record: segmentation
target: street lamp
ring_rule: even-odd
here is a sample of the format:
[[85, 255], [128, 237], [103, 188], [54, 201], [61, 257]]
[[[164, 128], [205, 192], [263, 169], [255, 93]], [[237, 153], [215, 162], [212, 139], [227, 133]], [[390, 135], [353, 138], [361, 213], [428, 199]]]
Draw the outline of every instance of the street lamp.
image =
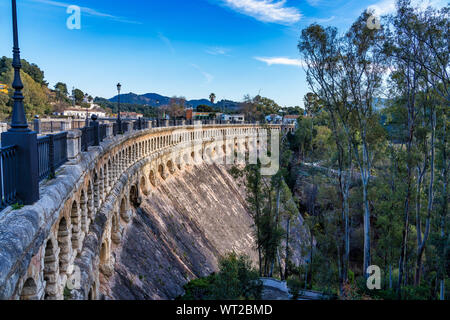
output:
[[13, 106], [12, 115], [11, 127], [10, 131], [29, 131], [25, 113], [23, 101], [24, 97], [22, 93], [23, 85], [21, 78], [20, 72], [22, 65], [21, 66], [20, 51], [18, 41], [17, 13], [16, 4], [16, 0], [12, 0], [13, 29], [13, 41], [14, 45], [13, 50], [13, 60], [12, 65], [14, 68], [14, 80], [12, 86], [15, 90], [13, 97], [14, 102]]
[[121, 84], [119, 83], [117, 84], [118, 96], [118, 113], [117, 122], [119, 129], [119, 134], [121, 134], [123, 133], [122, 130], [121, 115], [120, 104], [120, 98]]
[[20, 74], [21, 66], [20, 52], [18, 38], [17, 13], [16, 0], [12, 0], [13, 43], [13, 60], [12, 65], [14, 69], [14, 79], [12, 85], [14, 90], [11, 123], [10, 129], [6, 132], [2, 133], [1, 143], [2, 147], [9, 146], [14, 146], [16, 153], [15, 163], [17, 170], [14, 172], [8, 172], [13, 178], [18, 200], [26, 205], [30, 205], [39, 200], [39, 187], [38, 160], [37, 133], [29, 129], [25, 113], [24, 105], [23, 101], [24, 97], [22, 93], [24, 86]]

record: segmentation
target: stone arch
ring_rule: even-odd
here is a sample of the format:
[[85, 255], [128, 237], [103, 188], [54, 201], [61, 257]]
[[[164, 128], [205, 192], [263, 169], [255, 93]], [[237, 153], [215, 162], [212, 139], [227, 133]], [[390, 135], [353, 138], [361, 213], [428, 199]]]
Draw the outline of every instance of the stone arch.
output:
[[59, 271], [59, 264], [57, 254], [58, 254], [57, 250], [58, 246], [53, 244], [53, 240], [51, 238], [47, 240], [44, 252], [44, 266], [43, 275], [45, 283], [44, 296], [44, 300], [53, 300], [57, 298], [57, 293], [58, 287], [57, 282]]
[[100, 264], [103, 265], [108, 263], [109, 257], [109, 253], [108, 246], [106, 238], [102, 243], [100, 251]]
[[139, 207], [139, 202], [138, 189], [135, 184], [130, 187], [129, 196], [129, 198], [130, 204], [136, 208]]
[[129, 220], [129, 217], [127, 207], [127, 203], [125, 198], [122, 198], [120, 205], [120, 215], [122, 219], [126, 222], [130, 221]]
[[87, 233], [88, 223], [88, 202], [86, 194], [86, 192], [83, 188], [81, 191], [80, 200], [81, 221], [81, 231]]
[[70, 260], [71, 248], [68, 225], [65, 217], [62, 217], [59, 223], [58, 228], [58, 245], [60, 249], [59, 258], [59, 270], [61, 274], [66, 273], [69, 265]]
[[113, 213], [112, 218], [111, 237], [112, 242], [118, 245], [119, 244], [120, 244], [121, 239], [121, 235], [120, 228], [119, 219], [117, 211]]
[[71, 211], [71, 216], [72, 234], [71, 241], [74, 252], [80, 248], [80, 244], [81, 224], [80, 214], [78, 205], [76, 201], [73, 201]]
[[167, 163], [168, 172], [171, 174], [174, 174], [176, 170], [175, 171], [175, 167], [172, 160], [169, 160]]
[[111, 188], [112, 188], [114, 180], [114, 172], [111, 159], [109, 159], [108, 162], [108, 187]]
[[155, 174], [153, 170], [150, 170], [149, 176], [149, 180], [152, 186], [155, 187], [157, 186], [156, 181], [156, 179]]
[[93, 282], [89, 291], [88, 296], [88, 300], [96, 300], [96, 284], [97, 283]]
[[101, 190], [100, 194], [102, 203], [105, 200], [107, 191], [108, 181], [107, 165], [105, 162], [102, 167], [101, 165], [100, 172], [100, 177], [101, 181], [100, 182]]
[[164, 180], [167, 178], [165, 178], [164, 165], [162, 164], [161, 163], [158, 167], [158, 172], [161, 178]]
[[94, 219], [95, 209], [95, 200], [94, 189], [90, 180], [89, 181], [88, 183], [87, 194], [88, 199], [87, 197], [88, 205], [87, 203], [88, 214], [88, 218], [89, 220], [93, 220]]
[[148, 194], [148, 190], [145, 177], [143, 175], [140, 180], [140, 189], [142, 193], [143, 194], [147, 196]]
[[38, 300], [37, 291], [37, 287], [36, 283], [33, 278], [28, 278], [25, 282], [22, 288], [22, 290], [20, 296], [20, 300]]
[[188, 153], [184, 153], [183, 156], [183, 161], [184, 165], [188, 165], [189, 167], [190, 163], [190, 159]]
[[101, 186], [100, 178], [97, 172], [94, 172], [94, 183], [93, 181], [94, 187], [94, 201], [95, 211], [96, 211], [100, 208], [101, 202]]

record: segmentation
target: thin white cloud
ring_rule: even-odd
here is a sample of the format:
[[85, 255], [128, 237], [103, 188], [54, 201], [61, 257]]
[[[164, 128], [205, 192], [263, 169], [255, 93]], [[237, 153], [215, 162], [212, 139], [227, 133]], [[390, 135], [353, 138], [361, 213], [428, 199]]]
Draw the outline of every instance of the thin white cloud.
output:
[[221, 47], [209, 47], [206, 51], [206, 53], [213, 55], [228, 55], [229, 49]]
[[318, 24], [323, 23], [327, 23], [332, 21], [335, 20], [336, 17], [334, 16], [332, 16], [328, 18], [310, 18], [309, 20], [313, 22], [320, 23]]
[[299, 59], [295, 59], [284, 57], [255, 57], [253, 58], [257, 60], [265, 63], [269, 66], [276, 65], [283, 65], [301, 67], [305, 65], [303, 61]]
[[212, 82], [214, 78], [214, 76], [209, 73], [206, 72], [202, 70], [199, 66], [195, 64], [191, 64], [191, 66], [198, 70], [204, 77], [206, 81], [206, 84], [208, 84]]
[[[119, 22], [133, 24], [142, 24], [141, 22], [135, 21], [105, 13], [96, 10], [88, 7], [80, 7], [82, 13], [85, 13], [92, 16], [95, 16], [108, 19]], [[70, 4], [62, 2], [50, 0], [30, 0], [33, 2], [50, 5], [53, 6], [66, 8], [74, 4]]]
[[222, 0], [222, 3], [226, 6], [238, 12], [252, 17], [260, 21], [283, 24], [292, 24], [299, 21], [301, 19], [302, 15], [298, 9], [294, 7], [286, 7], [286, 0]]
[[164, 42], [171, 52], [173, 54], [177, 53], [176, 52], [173, 45], [172, 44], [171, 40], [165, 36], [165, 35], [160, 32], [159, 31], [158, 36], [163, 42]]
[[374, 12], [376, 16], [380, 16], [388, 14], [394, 13], [396, 9], [395, 0], [383, 0], [375, 4], [369, 6], [367, 9]]
[[[369, 5], [368, 10], [374, 11], [375, 15], [379, 16], [396, 13], [396, 0], [382, 0], [370, 6]], [[416, 7], [424, 11], [427, 7], [442, 8], [447, 4], [447, 0], [412, 0], [411, 2], [412, 6]]]
[[311, 6], [315, 7], [319, 5], [321, 2], [321, 0], [307, 0], [307, 3]]

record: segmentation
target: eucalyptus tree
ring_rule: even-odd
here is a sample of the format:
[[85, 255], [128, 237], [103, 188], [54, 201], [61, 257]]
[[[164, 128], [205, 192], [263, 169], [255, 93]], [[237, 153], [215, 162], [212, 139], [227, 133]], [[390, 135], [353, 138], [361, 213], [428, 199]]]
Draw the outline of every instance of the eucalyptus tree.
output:
[[337, 149], [339, 191], [341, 203], [341, 210], [344, 233], [343, 267], [340, 275], [341, 285], [347, 281], [348, 275], [349, 246], [348, 201], [348, 194], [345, 187], [350, 176], [350, 172], [343, 173], [350, 166], [351, 160], [346, 163], [345, 156], [349, 140], [342, 137], [340, 119], [348, 114], [344, 108], [347, 102], [348, 94], [342, 85], [343, 79], [343, 71], [340, 52], [341, 40], [338, 35], [337, 29], [330, 27], [325, 28], [316, 24], [312, 24], [301, 32], [298, 48], [306, 65], [306, 69], [307, 81], [313, 95], [318, 99], [325, 110], [329, 115], [332, 132]]
[[353, 149], [353, 156], [359, 168], [362, 185], [364, 213], [363, 217], [364, 231], [364, 273], [367, 277], [366, 271], [371, 263], [371, 258], [370, 211], [368, 190], [370, 181], [372, 177], [372, 170], [377, 144], [382, 136], [377, 136], [376, 132], [379, 128], [378, 118], [374, 110], [375, 100], [381, 93], [383, 78], [386, 70], [385, 57], [380, 49], [384, 36], [383, 29], [368, 28], [367, 23], [371, 16], [371, 12], [365, 10], [352, 25], [343, 38], [340, 52], [343, 71], [342, 92], [347, 93], [348, 97], [344, 100], [345, 108], [338, 109], [341, 122]]

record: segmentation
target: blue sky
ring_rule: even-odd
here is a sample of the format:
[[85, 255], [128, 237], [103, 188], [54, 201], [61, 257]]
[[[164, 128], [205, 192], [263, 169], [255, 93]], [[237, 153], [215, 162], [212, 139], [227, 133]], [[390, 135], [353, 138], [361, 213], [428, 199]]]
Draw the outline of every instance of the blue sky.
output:
[[[221, 99], [242, 100], [244, 94], [268, 96], [283, 106], [303, 105], [303, 97], [308, 91], [304, 73], [296, 46], [301, 29], [313, 22], [337, 26], [342, 33], [364, 9], [373, 6], [380, 15], [394, 10], [394, 0], [285, 0], [132, 0], [126, 1], [104, 0], [18, 0], [20, 45], [23, 58], [37, 64], [45, 71], [45, 75], [51, 86], [60, 81], [67, 83], [69, 88], [76, 87], [94, 96], [111, 97], [116, 94], [115, 84], [121, 81], [125, 93], [132, 92], [140, 94], [153, 92], [169, 96], [178, 95], [190, 99], [207, 98], [212, 91]], [[0, 56], [11, 56], [12, 41], [11, 28], [11, 1], [1, 0], [0, 5]], [[66, 11], [69, 4], [81, 7], [81, 29], [69, 30], [65, 24], [70, 15]], [[444, 1], [432, 0], [432, 4]]]

